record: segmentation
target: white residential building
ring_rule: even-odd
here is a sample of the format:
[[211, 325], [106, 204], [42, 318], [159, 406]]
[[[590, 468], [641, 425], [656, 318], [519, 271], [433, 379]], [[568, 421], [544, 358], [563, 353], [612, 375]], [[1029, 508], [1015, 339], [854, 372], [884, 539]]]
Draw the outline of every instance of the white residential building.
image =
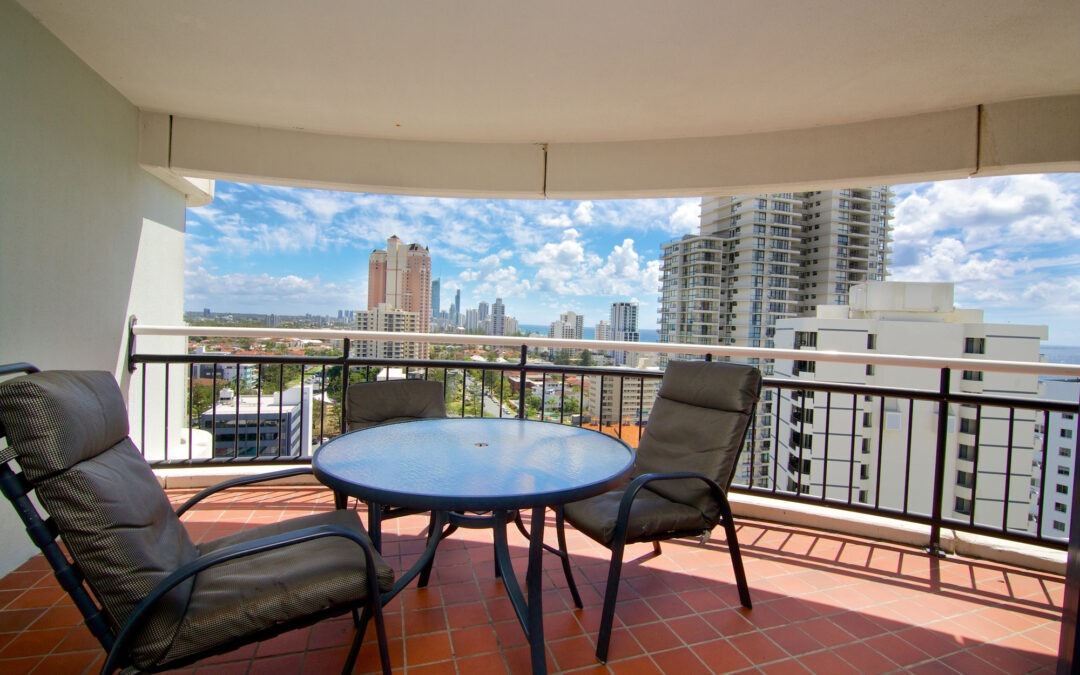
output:
[[[1042, 495], [1042, 516], [1036, 520], [1041, 523], [1040, 532], [1042, 536], [1067, 539], [1070, 531], [1073, 477], [1076, 470], [1076, 457], [1080, 448], [1077, 443], [1080, 438], [1080, 416], [1075, 412], [1066, 413], [1050, 412], [1045, 430], [1041, 413], [1037, 421], [1035, 449], [1037, 469], [1033, 482], [1035, 488], [1032, 513], [1037, 514], [1040, 491]], [[1042, 382], [1040, 398], [1057, 401], [1067, 401], [1075, 403], [1080, 400], [1080, 380], [1048, 379]], [[1045, 447], [1045, 457], [1041, 453]]]
[[594, 340], [602, 341], [613, 340], [611, 323], [605, 320], [599, 320], [595, 327]]
[[[865, 188], [766, 194], [702, 199], [699, 231], [663, 245], [659, 323], [660, 341], [696, 344], [721, 344], [751, 347], [774, 347], [777, 321], [798, 315], [811, 316], [818, 305], [847, 304], [850, 284], [883, 280], [887, 274], [892, 193], [887, 185]], [[773, 441], [769, 436], [773, 428], [771, 392], [765, 392], [758, 410], [754, 448], [759, 457], [744, 451], [736, 471], [736, 482], [749, 482], [752, 463], [755, 485], [768, 485]], [[752, 358], [745, 361], [760, 366], [765, 376], [772, 373], [773, 363]]]
[[[928, 400], [909, 403], [897, 399], [784, 390], [777, 404], [776, 475], [778, 489], [820, 495], [824, 484], [826, 498], [931, 512], [939, 404]], [[1040, 341], [1047, 339], [1047, 326], [984, 323], [981, 310], [954, 308], [952, 283], [872, 282], [852, 287], [848, 306], [818, 306], [815, 316], [780, 320], [776, 332], [777, 348], [957, 358], [1039, 362]], [[1011, 431], [1008, 413], [996, 408], [951, 404], [948, 411], [942, 515], [960, 520], [1002, 526], [1004, 498], [1008, 485], [1008, 528], [1025, 532], [1029, 527], [1035, 423], [1034, 413], [1017, 409]], [[928, 390], [939, 389], [939, 369], [777, 359], [774, 374], [781, 379], [835, 382]], [[951, 372], [951, 392], [1036, 396], [1038, 388], [1037, 376], [973, 370]], [[826, 415], [826, 400], [831, 398], [831, 411]], [[1011, 468], [1005, 465], [1011, 453]]]
[[565, 339], [574, 339], [579, 340], [583, 338], [584, 324], [584, 317], [572, 311], [569, 311], [561, 314], [559, 320], [551, 323], [549, 331], [549, 337]]
[[[624, 302], [616, 302], [611, 304], [610, 308], [612, 340], [628, 342], [640, 342], [640, 336], [638, 329], [638, 303]], [[611, 352], [612, 364], [622, 367], [628, 363], [633, 364], [636, 360], [636, 353], [616, 350]]]
[[[364, 311], [356, 311], [354, 329], [364, 331], [395, 332], [418, 332], [420, 328], [420, 321], [417, 313], [394, 308], [386, 303], [380, 303], [375, 308]], [[428, 349], [426, 344], [414, 342], [395, 342], [371, 340], [355, 340], [352, 345], [353, 356], [363, 358], [412, 359], [427, 358]]]
[[496, 298], [491, 311], [491, 334], [496, 335], [502, 335], [511, 334], [516, 331], [516, 324], [513, 331], [509, 331], [506, 324], [507, 318], [505, 314], [505, 306], [500, 298]]
[[[585, 376], [587, 390], [584, 412], [603, 425], [634, 424], [647, 421], [661, 383], [661, 377], [639, 377], [597, 374]], [[659, 368], [649, 368], [649, 370], [659, 373]]]

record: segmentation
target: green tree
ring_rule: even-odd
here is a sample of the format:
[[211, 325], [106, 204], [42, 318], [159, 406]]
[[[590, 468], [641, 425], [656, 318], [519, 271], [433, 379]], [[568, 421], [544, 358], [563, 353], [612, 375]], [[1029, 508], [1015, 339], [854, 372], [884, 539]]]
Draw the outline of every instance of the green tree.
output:
[[587, 367], [593, 365], [593, 361], [591, 353], [587, 348], [581, 352], [580, 359], [580, 365]]

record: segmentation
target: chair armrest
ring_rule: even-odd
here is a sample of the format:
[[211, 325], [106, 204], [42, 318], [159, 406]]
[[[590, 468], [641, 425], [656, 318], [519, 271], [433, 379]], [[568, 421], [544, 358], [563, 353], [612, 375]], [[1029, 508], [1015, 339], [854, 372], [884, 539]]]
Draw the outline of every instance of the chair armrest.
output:
[[379, 599], [373, 550], [360, 534], [338, 525], [320, 525], [266, 537], [225, 547], [201, 556], [178, 568], [156, 586], [131, 613], [118, 633], [101, 673], [110, 673], [117, 667], [116, 662], [122, 654], [127, 642], [148, 610], [168, 592], [189, 578], [213, 566], [247, 556], [312, 540], [332, 536], [343, 537], [357, 543], [363, 550], [367, 574], [369, 597]]
[[623, 494], [617, 516], [615, 536], [616, 540], [624, 540], [633, 500], [641, 489], [649, 483], [662, 480], [691, 479], [697, 479], [706, 483], [713, 495], [721, 505], [722, 516], [730, 519], [730, 508], [727, 501], [725, 491], [713, 480], [701, 474], [690, 472], [666, 472], [645, 474], [637, 477], [628, 485]]
[[246, 485], [254, 484], [266, 481], [295, 476], [312, 474], [312, 469], [308, 467], [299, 467], [269, 473], [238, 477], [227, 480], [202, 490], [176, 509], [176, 514], [178, 518], [188, 510], [206, 497], [229, 488]]

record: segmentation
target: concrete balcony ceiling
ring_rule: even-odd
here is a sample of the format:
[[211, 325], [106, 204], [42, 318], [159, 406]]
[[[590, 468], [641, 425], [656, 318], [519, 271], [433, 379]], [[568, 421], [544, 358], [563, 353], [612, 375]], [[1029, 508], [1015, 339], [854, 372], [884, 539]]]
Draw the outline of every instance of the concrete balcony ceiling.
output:
[[526, 197], [603, 197], [724, 193], [1080, 168], [1080, 3], [1070, 0], [1022, 3], [1011, 0], [792, 3], [620, 0], [530, 3], [477, 0], [469, 3], [293, 2], [182, 0], [174, 2], [50, 0], [20, 0], [23, 6], [143, 113], [142, 165], [191, 176], [406, 194]]

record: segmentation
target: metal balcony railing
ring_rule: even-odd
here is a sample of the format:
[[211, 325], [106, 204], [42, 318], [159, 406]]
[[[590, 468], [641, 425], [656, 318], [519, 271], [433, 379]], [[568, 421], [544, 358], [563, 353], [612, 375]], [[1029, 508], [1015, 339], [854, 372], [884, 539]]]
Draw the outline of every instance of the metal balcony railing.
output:
[[[132, 431], [150, 462], [158, 467], [272, 464], [309, 461], [311, 450], [346, 429], [341, 410], [350, 383], [397, 375], [442, 381], [450, 416], [513, 416], [600, 428], [635, 445], [648, 418], [661, 371], [551, 364], [530, 355], [588, 349], [599, 354], [613, 351], [660, 354], [661, 364], [672, 358], [721, 358], [757, 364], [770, 373], [774, 360], [798, 360], [802, 371], [821, 361], [937, 369], [940, 387], [929, 390], [851, 384], [782, 377], [766, 377], [758, 416], [753, 419], [736, 476], [754, 477], [752, 482], [736, 479], [732, 491], [874, 514], [930, 526], [930, 549], [937, 549], [942, 529], [972, 532], [1064, 549], [1068, 541], [1041, 526], [1054, 510], [1054, 500], [1044, 494], [1046, 463], [1032, 460], [1025, 475], [1023, 458], [1046, 454], [1045, 434], [1036, 441], [1035, 428], [1048, 428], [1050, 415], [1080, 412], [1077, 402], [956, 392], [954, 369], [1078, 377], [1080, 366], [1054, 364], [752, 348], [709, 344], [641, 343], [513, 337], [318, 330], [140, 326], [132, 324], [129, 363], [139, 394], [131, 401], [138, 423]], [[288, 338], [300, 337], [340, 341], [337, 355], [150, 354], [137, 349], [140, 335]], [[432, 345], [513, 346], [518, 358], [513, 362], [424, 359], [403, 360], [348, 357], [358, 340], [407, 341]], [[240, 405], [219, 405], [220, 394], [227, 386], [235, 396], [251, 396], [255, 409], [242, 412]], [[912, 428], [933, 418], [932, 443], [916, 443]], [[962, 495], [954, 493], [958, 460], [972, 476]], [[266, 405], [266, 395], [278, 392], [278, 404]], [[966, 405], [962, 430], [955, 411]], [[212, 439], [195, 452], [199, 435]], [[624, 387], [611, 386], [611, 378], [624, 378]], [[292, 400], [280, 392], [295, 384]], [[1080, 487], [1070, 477], [1069, 494]], [[607, 398], [622, 390], [619, 402]], [[281, 402], [298, 402], [287, 411]]]

